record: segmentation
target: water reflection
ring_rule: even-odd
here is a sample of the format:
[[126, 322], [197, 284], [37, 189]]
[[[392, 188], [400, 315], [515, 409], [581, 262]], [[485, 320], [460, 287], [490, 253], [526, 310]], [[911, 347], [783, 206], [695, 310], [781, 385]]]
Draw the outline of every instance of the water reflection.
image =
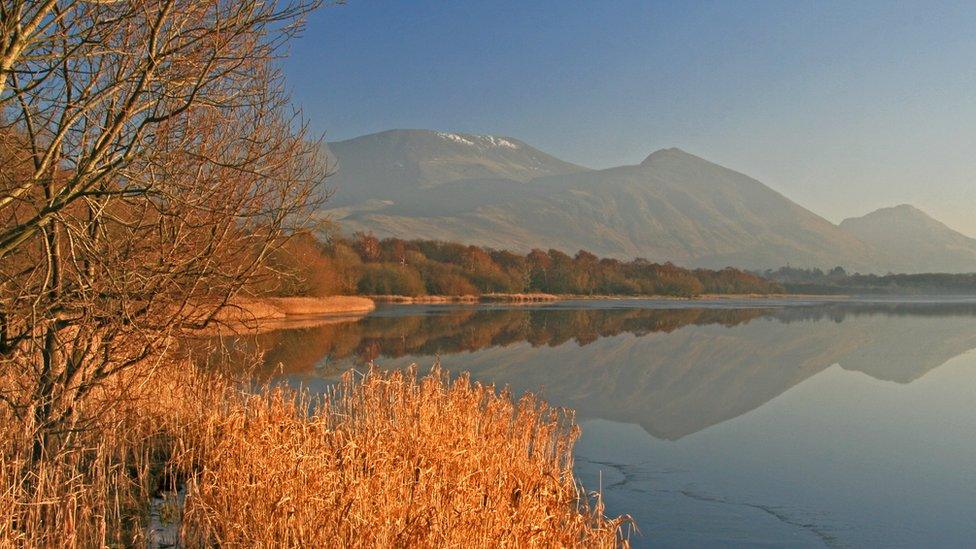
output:
[[558, 308], [493, 308], [437, 306], [390, 308], [353, 322], [333, 322], [326, 318], [320, 325], [270, 331], [251, 336], [224, 337], [224, 346], [238, 356], [264, 351], [263, 373], [333, 373], [350, 366], [405, 356], [424, 356], [447, 355], [527, 342], [532, 347], [557, 347], [570, 342], [584, 347], [603, 338], [626, 334], [641, 336], [656, 332], [670, 333], [684, 326], [716, 324], [730, 327], [757, 318], [770, 311], [761, 309], [718, 309], [692, 308], [664, 310], [642, 309], [598, 309], [573, 310]]
[[614, 302], [567, 303], [530, 307], [385, 307], [360, 320], [313, 325], [224, 340], [238, 357], [263, 349], [265, 375], [272, 375], [279, 365], [288, 379], [314, 385], [328, 383], [339, 371], [373, 360], [387, 368], [431, 364], [438, 355], [447, 369], [471, 371], [476, 378], [521, 390], [540, 391], [552, 403], [576, 408], [584, 430], [576, 451], [576, 471], [585, 486], [603, 488], [609, 514], [632, 513], [644, 534], [634, 546], [684, 547], [827, 546], [886, 547], [967, 546], [976, 534], [969, 503], [976, 497], [976, 440], [971, 436], [976, 417], [971, 398], [976, 390], [976, 354], [963, 354], [976, 347], [976, 302], [852, 303], [742, 302], [690, 307], [685, 303]]
[[638, 424], [656, 438], [675, 440], [751, 411], [834, 364], [885, 381], [908, 383], [976, 345], [976, 332], [972, 325], [976, 303], [834, 303], [817, 305], [738, 308], [719, 306], [648, 309], [636, 304], [607, 303], [605, 307], [591, 303], [582, 308], [562, 306], [522, 307], [390, 307], [359, 320], [224, 339], [233, 357], [263, 351], [264, 374], [278, 373], [305, 378], [332, 376], [349, 367], [374, 361], [386, 367], [401, 367], [413, 362], [429, 365], [437, 356], [449, 370], [470, 370], [476, 378], [523, 390], [540, 391], [554, 404], [574, 407], [581, 416]]

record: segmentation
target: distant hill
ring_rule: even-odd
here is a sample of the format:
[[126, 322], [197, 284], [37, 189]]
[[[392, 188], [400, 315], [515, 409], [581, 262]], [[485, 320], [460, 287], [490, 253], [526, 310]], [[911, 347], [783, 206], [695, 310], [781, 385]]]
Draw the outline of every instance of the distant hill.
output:
[[888, 269], [894, 272], [967, 272], [976, 271], [976, 239], [968, 237], [950, 228], [911, 205], [904, 204], [898, 206], [880, 209], [861, 217], [844, 219], [839, 226], [888, 257]]
[[639, 257], [686, 266], [716, 268], [732, 265], [756, 270], [784, 266], [828, 268], [839, 264], [852, 271], [870, 272], [943, 270], [976, 272], [976, 250], [972, 240], [930, 219], [924, 224], [907, 215], [890, 221], [902, 237], [886, 242], [884, 229], [869, 229], [879, 219], [849, 220], [839, 227], [756, 180], [675, 148], [656, 151], [639, 164], [592, 171], [554, 157], [513, 138], [414, 130], [395, 130], [328, 144], [340, 170], [331, 184], [339, 190], [327, 213], [345, 231], [371, 231], [378, 236], [450, 240], [524, 252], [534, 248], [557, 248], [571, 253], [583, 248], [598, 255], [621, 258]]

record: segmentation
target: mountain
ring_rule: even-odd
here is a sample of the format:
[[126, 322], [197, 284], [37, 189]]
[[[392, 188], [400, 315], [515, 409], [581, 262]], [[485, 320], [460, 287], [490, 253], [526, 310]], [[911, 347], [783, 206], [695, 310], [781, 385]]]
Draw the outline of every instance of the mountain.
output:
[[904, 204], [898, 206], [880, 209], [861, 217], [844, 219], [839, 226], [888, 257], [889, 270], [896, 272], [971, 272], [976, 270], [976, 239], [968, 237], [950, 228], [911, 205]]
[[756, 270], [783, 266], [828, 268], [838, 265], [859, 272], [976, 271], [976, 242], [915, 210], [899, 207], [835, 225], [756, 180], [675, 148], [656, 151], [639, 164], [594, 170], [563, 161], [514, 138], [417, 130], [393, 130], [328, 144], [328, 153], [339, 168], [330, 185], [338, 191], [325, 214], [347, 232], [370, 231], [379, 236], [449, 240], [525, 252], [535, 248], [555, 248], [571, 253], [584, 248], [599, 255], [626, 259], [641, 257], [658, 262], [670, 261], [683, 266], [719, 268], [731, 265]]
[[452, 182], [482, 179], [500, 179], [523, 182], [542, 176], [577, 172], [585, 169], [542, 152], [514, 138], [417, 130], [391, 130], [327, 144], [326, 155], [338, 169], [330, 181], [330, 186], [336, 190], [332, 204], [338, 206], [347, 206], [372, 200], [396, 201], [419, 190], [428, 189]]

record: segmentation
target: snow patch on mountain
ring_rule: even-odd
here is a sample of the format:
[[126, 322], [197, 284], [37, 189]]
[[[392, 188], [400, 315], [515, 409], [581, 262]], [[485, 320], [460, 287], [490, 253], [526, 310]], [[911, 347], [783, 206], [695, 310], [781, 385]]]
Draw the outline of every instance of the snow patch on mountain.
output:
[[480, 138], [489, 142], [492, 146], [499, 147], [504, 147], [514, 149], [519, 149], [518, 145], [508, 140], [488, 135], [480, 136]]
[[[502, 138], [489, 135], [464, 135], [455, 133], [441, 132], [437, 132], [438, 137], [461, 144], [470, 146], [474, 146], [478, 145], [484, 147], [502, 147], [512, 149], [520, 149], [519, 145], [509, 140]], [[478, 141], [476, 143], [473, 139]]]
[[461, 135], [453, 133], [437, 132], [438, 136], [443, 139], [453, 141], [462, 144], [466, 145], [473, 146], [475, 143]]

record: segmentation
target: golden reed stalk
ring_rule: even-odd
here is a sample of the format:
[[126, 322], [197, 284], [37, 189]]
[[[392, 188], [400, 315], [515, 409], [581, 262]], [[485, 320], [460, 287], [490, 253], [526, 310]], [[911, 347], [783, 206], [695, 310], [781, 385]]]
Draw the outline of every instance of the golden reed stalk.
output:
[[[150, 524], [167, 525], [189, 547], [439, 546], [470, 547], [574, 546], [601, 547], [626, 546], [632, 523], [628, 517], [606, 518], [598, 496], [584, 493], [572, 475], [572, 448], [579, 432], [570, 411], [554, 409], [530, 395], [515, 400], [510, 393], [471, 381], [466, 374], [453, 380], [437, 368], [419, 378], [415, 368], [402, 372], [371, 371], [364, 376], [349, 371], [325, 397], [279, 387], [245, 391], [225, 378], [181, 364], [163, 368], [145, 382], [107, 386], [84, 404], [91, 407], [114, 401], [97, 424], [77, 434], [71, 447], [34, 467], [26, 468], [29, 446], [24, 427], [9, 415], [0, 416], [0, 547], [151, 545]], [[182, 503], [164, 502], [162, 494], [180, 494]]]

